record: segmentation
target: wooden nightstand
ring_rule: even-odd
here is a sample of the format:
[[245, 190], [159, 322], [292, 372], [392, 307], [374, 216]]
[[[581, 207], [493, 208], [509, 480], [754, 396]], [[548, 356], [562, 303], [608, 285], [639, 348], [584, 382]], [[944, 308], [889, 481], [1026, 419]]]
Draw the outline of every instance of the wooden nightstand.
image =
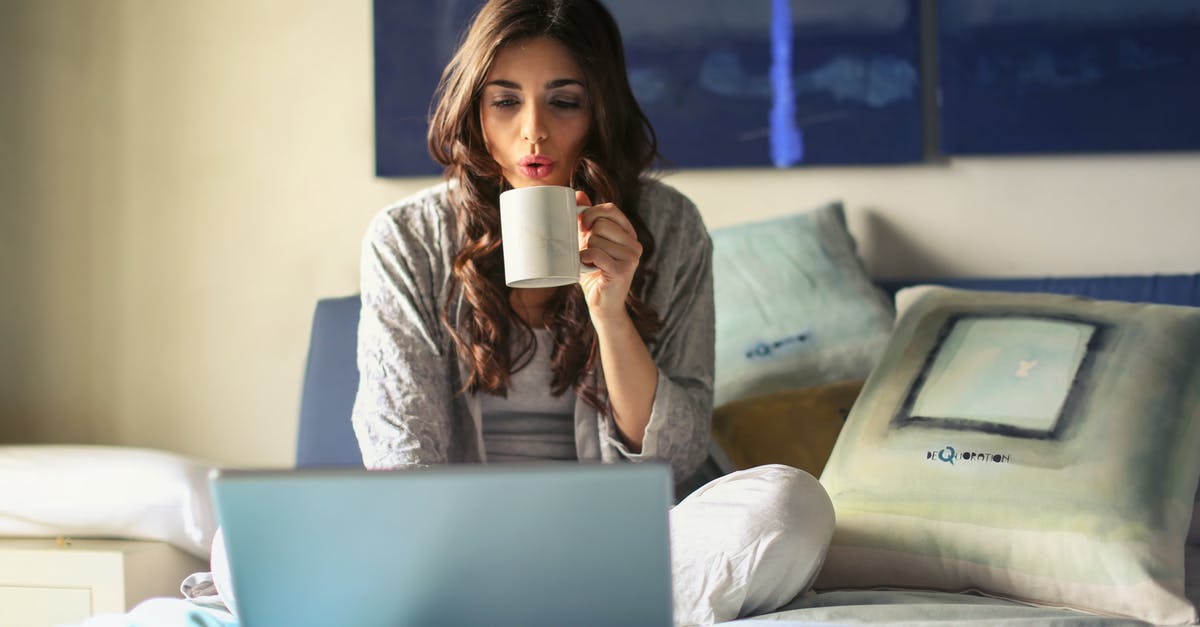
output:
[[124, 612], [145, 599], [160, 596], [180, 598], [179, 585], [188, 574], [208, 570], [208, 563], [165, 543], [149, 541], [73, 539], [63, 546], [56, 539], [0, 538], [0, 626], [46, 627], [80, 622], [96, 614]]

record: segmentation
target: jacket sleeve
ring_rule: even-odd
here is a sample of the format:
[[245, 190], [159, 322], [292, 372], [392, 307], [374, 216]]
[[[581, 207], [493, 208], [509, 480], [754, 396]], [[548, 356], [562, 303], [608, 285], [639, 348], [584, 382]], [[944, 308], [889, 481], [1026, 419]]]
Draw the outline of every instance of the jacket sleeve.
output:
[[440, 321], [439, 292], [445, 270], [436, 249], [439, 239], [434, 228], [421, 228], [430, 223], [411, 211], [400, 217], [391, 210], [382, 211], [372, 220], [363, 241], [361, 260], [361, 311], [358, 331], [357, 360], [360, 378], [351, 419], [366, 468], [387, 469], [438, 464], [450, 460], [454, 367], [455, 361]]
[[714, 313], [711, 241], [695, 207], [686, 198], [679, 196], [677, 201], [684, 204], [684, 219], [680, 223], [692, 226], [670, 234], [674, 251], [664, 254], [655, 271], [666, 274], [657, 279], [671, 281], [663, 292], [665, 297], [655, 304], [663, 325], [650, 349], [658, 370], [657, 386], [641, 452], [632, 454], [620, 439], [610, 416], [603, 437], [630, 461], [660, 460], [670, 462], [676, 482], [686, 479], [696, 472], [707, 456], [711, 425], [714, 361]]

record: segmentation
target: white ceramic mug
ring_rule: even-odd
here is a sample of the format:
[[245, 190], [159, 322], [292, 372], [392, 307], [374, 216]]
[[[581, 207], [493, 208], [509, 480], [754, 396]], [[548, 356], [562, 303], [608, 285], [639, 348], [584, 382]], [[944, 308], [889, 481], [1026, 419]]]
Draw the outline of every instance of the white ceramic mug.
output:
[[576, 205], [574, 189], [561, 186], [537, 186], [511, 189], [500, 194], [500, 211], [506, 285], [517, 288], [530, 288], [559, 286], [578, 282], [581, 272], [595, 271], [594, 267], [580, 262], [580, 245], [577, 215], [587, 207]]

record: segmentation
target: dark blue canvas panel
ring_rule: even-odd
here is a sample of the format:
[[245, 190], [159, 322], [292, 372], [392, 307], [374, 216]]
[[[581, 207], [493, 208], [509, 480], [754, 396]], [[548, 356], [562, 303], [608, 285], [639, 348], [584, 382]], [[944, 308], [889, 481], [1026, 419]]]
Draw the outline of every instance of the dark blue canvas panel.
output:
[[427, 118], [432, 96], [443, 69], [452, 56], [462, 29], [482, 3], [477, 0], [450, 0], [435, 2], [412, 0], [374, 0], [374, 59], [376, 176], [436, 175], [442, 171], [429, 156], [426, 140]]
[[[922, 159], [922, 124], [917, 0], [757, 0], [749, 3], [724, 0], [609, 0], [605, 2], [623, 30], [631, 85], [659, 137], [661, 151], [670, 167], [763, 166], [914, 162]], [[460, 33], [481, 2], [477, 0], [431, 3], [408, 0], [375, 0], [375, 78], [377, 175], [386, 176], [435, 174], [438, 170], [427, 155], [425, 141], [426, 119], [434, 87], [457, 42]]]
[[1200, 3], [1192, 0], [953, 0], [937, 4], [942, 150], [948, 154], [991, 154], [1194, 150], [1200, 147]]
[[608, 2], [625, 35], [630, 78], [640, 103], [659, 134], [664, 156], [673, 164], [682, 167], [836, 164], [919, 161], [922, 157], [921, 97], [917, 5], [909, 0], [732, 1], [658, 0], [651, 2]]

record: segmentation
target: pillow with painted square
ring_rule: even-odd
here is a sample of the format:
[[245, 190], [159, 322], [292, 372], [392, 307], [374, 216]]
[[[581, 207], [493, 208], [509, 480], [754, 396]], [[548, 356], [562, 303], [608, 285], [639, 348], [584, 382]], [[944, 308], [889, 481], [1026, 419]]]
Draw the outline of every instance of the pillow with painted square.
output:
[[1200, 468], [1200, 308], [1100, 301], [1060, 295], [995, 293], [923, 287], [896, 297], [903, 313], [878, 367], [870, 375], [843, 429], [821, 479], [836, 506], [837, 528], [818, 588], [900, 587], [979, 591], [1016, 600], [1165, 623], [1195, 622], [1196, 610], [1184, 595], [1184, 549]]

